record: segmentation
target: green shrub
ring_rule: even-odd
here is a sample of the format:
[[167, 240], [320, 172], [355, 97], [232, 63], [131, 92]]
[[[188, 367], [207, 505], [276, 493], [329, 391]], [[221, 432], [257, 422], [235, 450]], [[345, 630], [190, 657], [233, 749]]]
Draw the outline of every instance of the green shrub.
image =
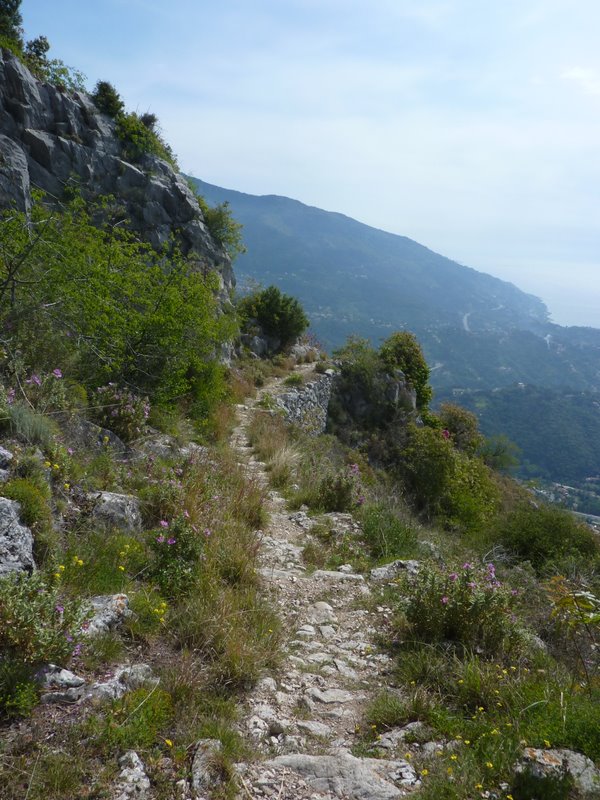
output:
[[50, 494], [47, 483], [35, 483], [25, 478], [14, 478], [2, 487], [2, 496], [17, 501], [20, 505], [20, 517], [23, 523], [30, 528], [34, 536], [34, 555], [36, 562], [43, 564], [47, 561], [56, 545], [56, 538], [53, 534], [52, 527], [52, 512], [49, 504]]
[[33, 679], [33, 669], [31, 665], [25, 664], [20, 658], [6, 653], [0, 660], [0, 717], [14, 717], [27, 716], [33, 709], [38, 701], [38, 691]]
[[115, 118], [124, 111], [124, 103], [116, 89], [110, 82], [104, 81], [98, 81], [91, 95], [92, 100], [98, 109], [103, 113]]
[[148, 541], [153, 557], [149, 572], [150, 576], [155, 580], [165, 596], [172, 598], [187, 594], [193, 586], [201, 564], [205, 539], [212, 534], [209, 529], [200, 532], [182, 515], [169, 523], [165, 520], [161, 521], [162, 527], [150, 533]]
[[227, 252], [232, 259], [246, 251], [242, 237], [242, 224], [233, 219], [228, 200], [213, 207], [209, 206], [204, 197], [197, 194], [192, 186], [195, 195], [203, 214], [205, 222], [211, 235]]
[[98, 745], [106, 752], [115, 752], [133, 749], [146, 749], [164, 742], [163, 734], [173, 719], [173, 706], [171, 696], [159, 687], [141, 688], [124, 695], [122, 699], [118, 700], [113, 703], [109, 713], [94, 716], [88, 719], [85, 725], [88, 732], [93, 735]]
[[291, 296], [283, 294], [276, 286], [270, 286], [264, 290], [248, 296], [239, 301], [237, 308], [239, 316], [243, 326], [248, 326], [254, 321], [258, 324], [264, 333], [280, 341], [280, 347], [283, 348], [290, 344], [302, 334], [308, 326], [309, 322], [299, 301]]
[[30, 445], [38, 445], [45, 450], [49, 449], [58, 433], [58, 428], [55, 421], [41, 413], [35, 411], [29, 406], [22, 403], [15, 403], [9, 407], [9, 426], [11, 434]]
[[413, 525], [393, 510], [381, 504], [372, 503], [362, 506], [359, 516], [362, 526], [364, 540], [375, 559], [393, 559], [414, 554], [418, 546], [417, 533]]
[[380, 357], [389, 370], [401, 369], [407, 380], [416, 391], [417, 403], [417, 408], [422, 411], [427, 408], [432, 396], [432, 391], [429, 385], [429, 369], [422, 350], [414, 334], [406, 331], [401, 331], [393, 334], [383, 343], [379, 351]]
[[133, 161], [137, 161], [147, 154], [155, 155], [171, 164], [175, 169], [177, 166], [175, 157], [170, 147], [154, 129], [150, 127], [134, 112], [127, 113], [119, 112], [116, 117], [116, 134], [122, 143], [125, 157]]
[[548, 505], [535, 506], [528, 504], [522, 504], [512, 512], [499, 518], [491, 533], [494, 542], [500, 544], [521, 560], [528, 560], [539, 573], [552, 563], [556, 564], [569, 557], [575, 556], [580, 559], [597, 560], [599, 553], [597, 542], [592, 531], [586, 526], [578, 522], [570, 512]]
[[150, 413], [150, 404], [147, 397], [142, 398], [127, 390], [110, 383], [95, 390], [92, 401], [93, 416], [98, 424], [110, 430], [126, 442], [132, 441], [140, 437], [144, 432], [146, 427], [146, 421]]
[[303, 385], [304, 379], [301, 373], [293, 373], [284, 379], [284, 386], [297, 387]]
[[317, 507], [326, 511], [336, 511], [340, 512], [349, 511], [358, 505], [361, 505], [364, 501], [361, 491], [360, 478], [360, 473], [358, 465], [352, 464], [334, 473], [326, 473], [320, 480], [317, 491], [316, 501]]
[[439, 423], [442, 429], [447, 431], [456, 448], [473, 456], [483, 442], [483, 438], [479, 431], [477, 418], [475, 414], [452, 403], [443, 403], [438, 412]]
[[[424, 642], [448, 642], [468, 650], [477, 650], [491, 656], [516, 644], [519, 638], [519, 631], [512, 612], [514, 600], [510, 590], [497, 580], [494, 565], [490, 563], [486, 569], [476, 568], [466, 562], [462, 567], [450, 572], [433, 565], [423, 566], [417, 575], [410, 579], [406, 587], [406, 595], [401, 605], [407, 625], [405, 635]], [[403, 624], [400, 620], [400, 631]]]

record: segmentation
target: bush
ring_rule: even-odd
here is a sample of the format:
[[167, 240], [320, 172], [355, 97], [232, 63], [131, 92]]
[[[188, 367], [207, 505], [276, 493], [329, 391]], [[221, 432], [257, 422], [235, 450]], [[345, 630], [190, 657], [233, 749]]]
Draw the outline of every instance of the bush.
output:
[[360, 485], [360, 472], [357, 464], [353, 464], [337, 472], [325, 474], [319, 482], [316, 499], [317, 506], [327, 512], [336, 511], [340, 512], [349, 511], [364, 502]]
[[466, 562], [461, 568], [448, 572], [436, 566], [424, 566], [406, 587], [407, 593], [402, 606], [408, 628], [404, 633], [424, 642], [449, 642], [468, 650], [476, 650], [491, 657], [508, 648], [517, 641], [518, 629], [512, 618], [513, 597], [510, 590], [497, 580], [494, 565], [490, 563], [486, 569], [477, 569]]
[[389, 370], [400, 369], [416, 392], [418, 409], [423, 411], [427, 408], [432, 396], [432, 390], [428, 383], [429, 379], [429, 369], [422, 350], [415, 336], [411, 332], [401, 331], [395, 333], [384, 342], [379, 351], [382, 360]]
[[234, 219], [228, 201], [224, 202], [213, 207], [209, 206], [205, 199], [196, 193], [194, 187], [191, 186], [203, 214], [204, 220], [211, 235], [227, 252], [232, 259], [246, 251], [242, 237], [242, 231], [243, 225]]
[[103, 113], [115, 118], [124, 111], [125, 105], [119, 94], [115, 88], [110, 82], [104, 81], [98, 81], [91, 95], [92, 100], [98, 109]]
[[360, 516], [363, 532], [363, 538], [374, 558], [388, 560], [413, 555], [418, 546], [417, 534], [414, 526], [395, 511], [380, 504], [373, 503], [365, 505], [361, 510]]
[[92, 411], [95, 420], [100, 426], [110, 430], [126, 442], [132, 441], [138, 438], [145, 432], [146, 422], [150, 412], [150, 404], [147, 397], [142, 398], [127, 390], [119, 387], [112, 383], [96, 389], [94, 393]]
[[171, 598], [187, 594], [193, 586], [201, 565], [205, 539], [212, 534], [210, 530], [198, 531], [184, 516], [180, 516], [170, 523], [164, 520], [161, 527], [149, 535], [149, 546], [154, 555], [149, 574], [155, 579], [164, 595]]
[[154, 129], [150, 127], [134, 112], [127, 113], [119, 112], [116, 117], [116, 133], [123, 145], [125, 157], [133, 161], [139, 160], [146, 154], [152, 154], [169, 162], [173, 167], [177, 167], [175, 157], [170, 147]]
[[474, 455], [483, 442], [483, 436], [479, 433], [477, 417], [471, 412], [451, 403], [443, 403], [439, 408], [438, 416], [441, 428], [447, 431], [456, 448], [470, 455]]
[[31, 576], [12, 574], [0, 579], [0, 651], [17, 659], [22, 663], [33, 667], [48, 662], [64, 664], [71, 655], [87, 613], [78, 601], [62, 597], [57, 585], [51, 585], [39, 571]]
[[237, 307], [242, 326], [247, 326], [253, 322], [257, 323], [265, 334], [279, 340], [281, 349], [288, 346], [302, 334], [308, 326], [309, 322], [299, 301], [291, 296], [283, 294], [276, 286], [270, 286], [266, 289], [241, 299]]
[[598, 560], [599, 550], [593, 532], [586, 526], [576, 521], [572, 514], [564, 510], [547, 505], [536, 507], [529, 504], [522, 504], [514, 511], [500, 518], [492, 530], [491, 535], [493, 542], [500, 544], [521, 560], [529, 561], [539, 574], [552, 564], [556, 565], [569, 557], [575, 557], [581, 560]]

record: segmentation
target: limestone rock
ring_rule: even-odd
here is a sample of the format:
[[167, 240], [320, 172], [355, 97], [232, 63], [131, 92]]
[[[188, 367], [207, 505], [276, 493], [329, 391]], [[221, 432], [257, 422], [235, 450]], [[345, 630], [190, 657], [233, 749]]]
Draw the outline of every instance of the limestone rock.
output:
[[415, 560], [397, 560], [388, 564], [372, 569], [370, 573], [371, 579], [375, 581], [389, 581], [394, 580], [399, 574], [406, 573], [413, 575], [417, 573], [420, 567], [420, 562]]
[[31, 573], [35, 568], [33, 553], [33, 546], [34, 540], [30, 529], [20, 522], [20, 506], [18, 502], [6, 498], [0, 497], [0, 576], [13, 572], [26, 572]]
[[133, 496], [107, 492], [99, 492], [95, 497], [96, 503], [92, 514], [94, 518], [107, 526], [130, 532], [141, 531], [142, 521], [138, 498]]
[[600, 771], [589, 758], [584, 755], [568, 749], [540, 749], [528, 747], [524, 751], [523, 758], [516, 768], [518, 773], [526, 770], [533, 776], [539, 779], [546, 777], [558, 777], [569, 775], [573, 780], [575, 787], [584, 798], [600, 798]]
[[37, 673], [36, 678], [42, 689], [54, 689], [77, 688], [83, 686], [85, 681], [82, 677], [78, 676], [71, 671], [60, 667], [54, 664], [48, 664]]
[[83, 699], [94, 702], [110, 701], [121, 698], [127, 692], [149, 685], [157, 685], [159, 680], [147, 664], [139, 664], [131, 666], [125, 666], [117, 669], [114, 676], [109, 681], [94, 683], [86, 692]]
[[9, 469], [13, 458], [13, 454], [5, 448], [0, 446], [0, 469]]
[[150, 796], [150, 781], [145, 771], [144, 765], [138, 755], [135, 751], [127, 751], [119, 760], [119, 765], [122, 769], [119, 776], [119, 780], [116, 790], [115, 800], [143, 800]]
[[336, 755], [324, 756], [316, 756], [297, 754], [279, 756], [265, 763], [267, 767], [286, 767], [301, 775], [309, 785], [318, 791], [349, 800], [393, 800], [405, 796], [405, 792], [399, 787], [415, 785], [417, 777], [411, 765], [404, 761], [389, 761], [365, 758], [356, 758], [344, 751]]
[[223, 781], [219, 768], [215, 764], [215, 760], [222, 750], [222, 745], [219, 740], [211, 739], [204, 739], [197, 742], [195, 753], [193, 758], [191, 772], [192, 776], [191, 780], [192, 788], [197, 798], [204, 798]]
[[106, 595], [93, 597], [90, 602], [93, 612], [93, 616], [84, 627], [83, 632], [89, 636], [94, 636], [105, 633], [117, 627], [126, 618], [132, 614], [129, 608], [129, 601], [127, 595], [123, 594], [117, 594], [113, 595]]
[[287, 421], [296, 425], [311, 435], [318, 435], [324, 432], [327, 421], [327, 415], [331, 394], [333, 377], [329, 375], [323, 374], [301, 387], [286, 392], [275, 397], [275, 404], [283, 410]]

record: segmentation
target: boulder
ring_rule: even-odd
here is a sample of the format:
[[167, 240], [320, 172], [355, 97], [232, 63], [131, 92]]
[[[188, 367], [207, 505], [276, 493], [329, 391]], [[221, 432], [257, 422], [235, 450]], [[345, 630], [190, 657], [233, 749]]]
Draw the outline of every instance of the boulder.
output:
[[122, 623], [124, 619], [131, 615], [129, 608], [129, 601], [127, 595], [123, 594], [116, 594], [93, 597], [90, 602], [93, 612], [93, 616], [84, 626], [83, 631], [86, 635], [91, 637], [106, 633], [112, 630]]
[[222, 752], [222, 745], [220, 741], [215, 739], [204, 739], [197, 742], [192, 764], [191, 773], [191, 784], [197, 798], [205, 798], [223, 782], [223, 776], [221, 771], [215, 763], [217, 756]]
[[529, 776], [539, 780], [542, 786], [545, 779], [552, 778], [558, 779], [565, 778], [572, 780], [574, 787], [578, 791], [578, 795], [586, 800], [600, 797], [600, 771], [591, 760], [582, 754], [568, 749], [560, 748], [539, 749], [527, 746], [524, 751], [523, 757], [516, 767], [517, 775], [526, 772]]
[[84, 699], [88, 701], [97, 702], [109, 701], [120, 699], [125, 693], [145, 686], [158, 684], [159, 680], [154, 674], [150, 666], [146, 664], [136, 664], [138, 665], [119, 667], [112, 678], [107, 681], [94, 683], [86, 692]]
[[141, 530], [142, 522], [139, 501], [135, 496], [106, 492], [100, 492], [91, 496], [96, 501], [92, 514], [93, 518], [107, 526], [116, 528], [128, 532], [136, 532]]
[[36, 568], [33, 556], [33, 549], [34, 539], [30, 529], [20, 522], [20, 503], [6, 498], [0, 497], [0, 576], [13, 572], [25, 572], [30, 573]]
[[3, 447], [0, 446], [0, 469], [6, 470], [10, 468], [12, 461], [14, 457], [12, 453]]
[[391, 581], [403, 573], [410, 575], [415, 575], [418, 571], [420, 567], [420, 562], [415, 560], [396, 560], [389, 563], [371, 570], [370, 575], [371, 579], [378, 582]]
[[144, 765], [138, 755], [135, 751], [127, 751], [119, 760], [119, 765], [121, 769], [116, 790], [115, 800], [143, 800], [150, 796], [150, 781], [145, 771]]

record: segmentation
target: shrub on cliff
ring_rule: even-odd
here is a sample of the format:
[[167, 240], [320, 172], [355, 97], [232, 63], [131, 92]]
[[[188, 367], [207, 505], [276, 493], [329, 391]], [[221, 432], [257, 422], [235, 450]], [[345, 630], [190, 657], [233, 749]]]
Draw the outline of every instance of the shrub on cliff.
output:
[[420, 345], [414, 334], [406, 331], [400, 331], [393, 334], [382, 344], [379, 353], [382, 361], [390, 371], [400, 369], [416, 392], [417, 406], [418, 410], [426, 410], [432, 396], [432, 391], [429, 385], [429, 369]]
[[239, 302], [237, 308], [242, 326], [256, 322], [264, 333], [271, 337], [278, 339], [282, 348], [290, 344], [304, 332], [310, 323], [300, 303], [297, 299], [282, 293], [275, 285], [245, 297]]
[[125, 107], [123, 101], [114, 86], [109, 81], [98, 81], [91, 96], [94, 103], [100, 111], [114, 118], [123, 112]]

